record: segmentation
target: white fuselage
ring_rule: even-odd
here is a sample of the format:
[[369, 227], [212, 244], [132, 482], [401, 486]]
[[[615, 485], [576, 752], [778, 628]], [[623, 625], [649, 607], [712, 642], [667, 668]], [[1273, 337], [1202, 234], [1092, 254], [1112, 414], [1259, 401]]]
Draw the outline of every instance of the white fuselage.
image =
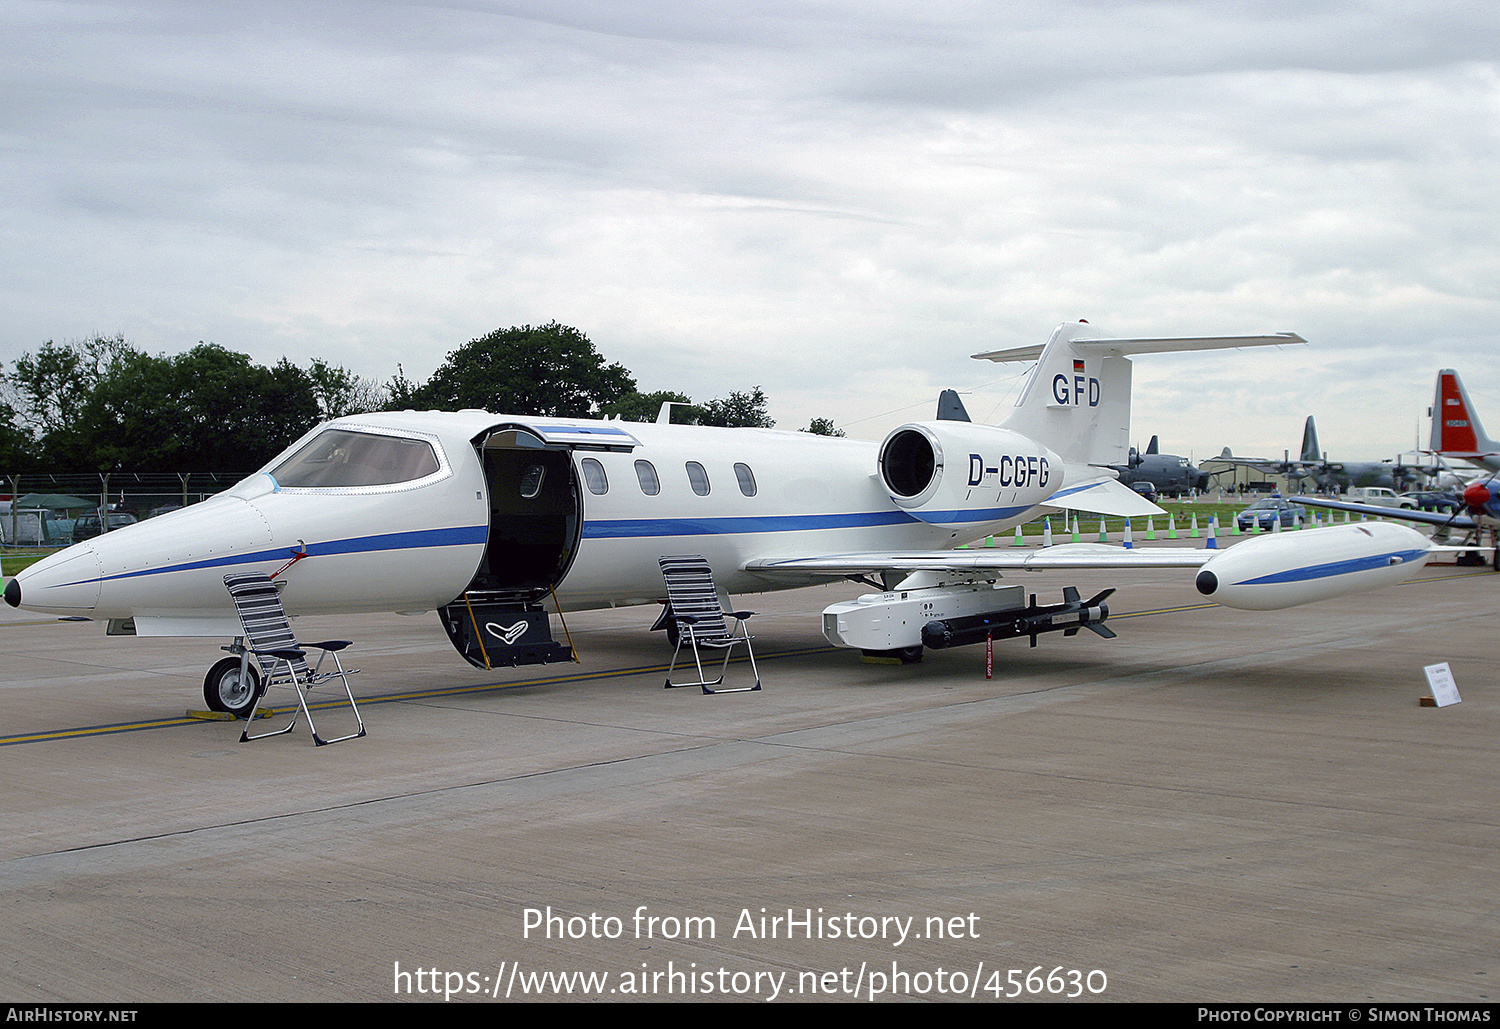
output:
[[[1432, 546], [1414, 530], [1395, 526], [1331, 526], [1219, 550], [1065, 545], [1017, 554], [1006, 548], [954, 549], [1054, 510], [1130, 518], [1164, 513], [1100, 468], [1124, 458], [1128, 430], [1131, 355], [1300, 342], [1294, 335], [1116, 339], [1071, 322], [1058, 328], [1046, 344], [980, 355], [995, 360], [1036, 360], [1033, 376], [1000, 426], [971, 423], [956, 404], [939, 405], [939, 419], [898, 426], [879, 444], [790, 432], [495, 415], [483, 411], [386, 413], [339, 418], [315, 429], [256, 474], [210, 501], [100, 536], [40, 561], [5, 585], [4, 600], [13, 607], [119, 621], [111, 630], [145, 635], [236, 636], [241, 632], [224, 576], [255, 571], [273, 576], [289, 614], [437, 610], [459, 653], [490, 668], [488, 648], [465, 637], [481, 610], [504, 626], [541, 624], [553, 603], [575, 609], [662, 599], [662, 557], [704, 556], [722, 592], [741, 594], [851, 577], [923, 593], [894, 599], [914, 606], [882, 611], [874, 649], [918, 650], [925, 628], [911, 612], [976, 617], [967, 605], [1007, 569], [1194, 568], [1198, 591], [1226, 605], [1252, 609], [1285, 607], [1404, 581], [1424, 565]], [[549, 639], [516, 642], [518, 663], [556, 659]], [[1065, 597], [1065, 626], [1064, 633], [1103, 622]], [[1500, 503], [1489, 487], [1465, 501], [1474, 509]]]
[[[1022, 486], [990, 474], [966, 488], [971, 454], [956, 455], [940, 501], [953, 505], [941, 512], [904, 510], [881, 482], [876, 443], [769, 430], [512, 418], [477, 412], [407, 412], [344, 418], [318, 428], [257, 474], [206, 502], [81, 543], [32, 567], [19, 576], [22, 608], [134, 621], [140, 634], [216, 635], [233, 630], [233, 611], [222, 578], [230, 572], [280, 571], [284, 604], [291, 613], [434, 610], [462, 595], [488, 571], [503, 583], [507, 568], [530, 558], [512, 557], [499, 538], [513, 534], [524, 551], [532, 538], [553, 540], [545, 557], [560, 573], [527, 580], [571, 609], [650, 601], [662, 595], [658, 558], [687, 552], [705, 556], [730, 594], [795, 586], [744, 571], [749, 562], [801, 554], [942, 549], [1021, 523], [1063, 483], [1061, 463], [1045, 449], [996, 429], [993, 452], [971, 457], [993, 467], [1054, 462], [1046, 482], [1033, 472]], [[438, 468], [414, 480], [380, 485], [288, 487], [272, 476], [281, 461], [328, 427], [431, 443]], [[522, 467], [539, 451], [526, 431], [522, 441], [481, 446], [501, 425], [569, 437], [613, 426], [629, 447], [611, 451], [552, 446], [553, 473], [572, 476], [566, 498], [538, 516], [516, 492], [515, 476], [490, 463]]]

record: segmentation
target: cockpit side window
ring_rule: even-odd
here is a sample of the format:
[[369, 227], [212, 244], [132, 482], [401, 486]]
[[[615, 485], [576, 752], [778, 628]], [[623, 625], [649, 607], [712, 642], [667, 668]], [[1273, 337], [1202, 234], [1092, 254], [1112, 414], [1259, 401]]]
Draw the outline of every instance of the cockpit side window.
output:
[[431, 444], [424, 440], [329, 428], [269, 472], [281, 488], [321, 488], [389, 485], [414, 481], [439, 472], [441, 465]]

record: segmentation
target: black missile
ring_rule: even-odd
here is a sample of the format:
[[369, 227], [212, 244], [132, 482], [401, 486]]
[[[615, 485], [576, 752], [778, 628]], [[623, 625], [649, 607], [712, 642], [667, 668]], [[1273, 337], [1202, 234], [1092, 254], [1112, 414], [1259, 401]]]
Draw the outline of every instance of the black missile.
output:
[[1063, 603], [1043, 606], [1036, 605], [1034, 594], [1027, 607], [996, 612], [930, 621], [922, 629], [923, 644], [934, 650], [981, 642], [988, 638], [1003, 639], [1027, 636], [1035, 648], [1038, 635], [1060, 631], [1066, 636], [1075, 635], [1080, 628], [1085, 628], [1104, 638], [1113, 638], [1117, 635], [1103, 624], [1110, 613], [1104, 601], [1116, 590], [1110, 587], [1083, 603], [1076, 588], [1070, 586], [1063, 590]]

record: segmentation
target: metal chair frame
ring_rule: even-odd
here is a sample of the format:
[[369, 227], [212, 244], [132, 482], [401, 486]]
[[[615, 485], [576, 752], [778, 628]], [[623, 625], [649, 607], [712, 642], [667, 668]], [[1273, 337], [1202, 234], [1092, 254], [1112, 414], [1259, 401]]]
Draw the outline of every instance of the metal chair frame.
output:
[[[321, 746], [365, 736], [366, 730], [347, 677], [360, 671], [342, 667], [339, 652], [352, 645], [350, 641], [336, 640], [299, 645], [292, 630], [275, 585], [264, 572], [224, 575], [224, 582], [235, 603], [245, 635], [235, 648], [241, 656], [241, 677], [249, 674], [249, 662], [252, 655], [258, 660], [261, 672], [261, 684], [240, 743], [289, 733], [297, 725], [298, 711], [293, 709], [291, 721], [285, 727], [258, 734], [249, 733], [248, 725], [253, 725], [265, 694], [273, 687], [292, 687], [297, 694], [301, 716], [306, 718], [315, 745]], [[333, 679], [341, 681], [358, 729], [344, 736], [325, 739], [318, 734], [307, 700], [307, 692]], [[309, 668], [306, 658], [309, 649], [320, 651], [316, 664]], [[331, 656], [334, 668], [324, 672], [323, 664]]]
[[[670, 616], [676, 626], [677, 638], [671, 665], [668, 670], [665, 688], [701, 687], [704, 695], [759, 691], [761, 683], [746, 622], [755, 612], [726, 610], [706, 559], [699, 555], [664, 556], [658, 561], [667, 587]], [[733, 648], [740, 645], [745, 646], [754, 679], [754, 685], [729, 689], [713, 689], [723, 682]], [[698, 675], [697, 682], [675, 682], [671, 679], [685, 642], [691, 647]], [[716, 680], [707, 680], [701, 656], [701, 648], [724, 650], [724, 658]], [[735, 619], [735, 630], [731, 630], [725, 618]]]

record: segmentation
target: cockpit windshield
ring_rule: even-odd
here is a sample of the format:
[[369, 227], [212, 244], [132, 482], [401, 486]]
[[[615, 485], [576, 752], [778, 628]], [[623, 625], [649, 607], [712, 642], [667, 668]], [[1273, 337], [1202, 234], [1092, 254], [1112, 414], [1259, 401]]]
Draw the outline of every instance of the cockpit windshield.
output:
[[390, 485], [414, 481], [438, 472], [441, 466], [431, 444], [423, 440], [330, 428], [321, 433], [269, 472], [280, 488], [316, 488]]

